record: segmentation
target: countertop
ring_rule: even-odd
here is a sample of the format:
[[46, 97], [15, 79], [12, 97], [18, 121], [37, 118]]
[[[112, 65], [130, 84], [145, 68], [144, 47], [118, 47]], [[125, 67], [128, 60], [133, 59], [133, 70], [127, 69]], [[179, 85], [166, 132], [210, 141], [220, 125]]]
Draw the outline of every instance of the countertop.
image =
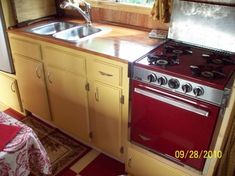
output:
[[[114, 25], [99, 23], [93, 23], [92, 25], [96, 27], [106, 28], [107, 30], [103, 34], [93, 37], [88, 38], [87, 40], [83, 40], [77, 43], [73, 43], [55, 38], [51, 36], [47, 36], [35, 34], [26, 31], [26, 30], [52, 21], [45, 21], [34, 24], [29, 26], [11, 29], [6, 32], [11, 33], [19, 34], [23, 36], [26, 36], [31, 38], [56, 44], [74, 49], [93, 54], [126, 63], [135, 61], [137, 59], [149, 52], [157, 46], [163, 42], [163, 40], [153, 39], [148, 37], [148, 32]], [[62, 21], [68, 21], [81, 24], [84, 23], [80, 20], [63, 19]]]

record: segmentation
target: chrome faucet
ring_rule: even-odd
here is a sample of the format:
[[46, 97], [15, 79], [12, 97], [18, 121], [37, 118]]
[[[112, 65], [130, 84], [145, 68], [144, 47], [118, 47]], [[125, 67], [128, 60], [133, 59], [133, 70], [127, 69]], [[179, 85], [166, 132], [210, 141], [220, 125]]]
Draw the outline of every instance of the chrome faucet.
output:
[[[65, 9], [74, 9], [78, 11], [84, 18], [86, 22], [87, 25], [91, 25], [91, 20], [90, 13], [91, 5], [83, 0], [79, 0], [79, 3], [75, 3], [70, 0], [65, 0], [67, 1], [63, 1], [60, 5], [60, 8]], [[82, 4], [83, 7], [84, 5], [85, 10], [83, 10], [80, 8], [80, 4]]]

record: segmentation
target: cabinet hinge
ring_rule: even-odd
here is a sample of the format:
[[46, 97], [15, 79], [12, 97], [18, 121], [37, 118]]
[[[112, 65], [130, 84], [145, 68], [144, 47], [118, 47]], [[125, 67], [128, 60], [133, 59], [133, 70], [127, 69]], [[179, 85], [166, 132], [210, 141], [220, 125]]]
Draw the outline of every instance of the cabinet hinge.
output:
[[124, 104], [124, 95], [122, 95], [120, 99], [120, 103], [123, 104]]
[[92, 139], [93, 137], [93, 133], [91, 131], [89, 134], [89, 138]]
[[85, 88], [86, 91], [89, 91], [90, 89], [89, 83], [86, 83]]
[[125, 153], [124, 152], [124, 148], [125, 147], [121, 146], [120, 151], [121, 154]]

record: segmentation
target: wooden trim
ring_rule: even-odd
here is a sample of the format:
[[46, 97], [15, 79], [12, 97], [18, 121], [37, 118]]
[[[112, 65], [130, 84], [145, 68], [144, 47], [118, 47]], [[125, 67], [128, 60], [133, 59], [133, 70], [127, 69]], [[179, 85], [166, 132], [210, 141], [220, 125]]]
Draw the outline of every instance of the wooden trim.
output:
[[127, 12], [129, 12], [141, 14], [149, 15], [152, 7], [150, 6], [139, 5], [131, 4], [120, 3], [116, 2], [108, 1], [92, 0], [88, 0], [88, 1], [92, 6], [93, 7], [101, 8], [105, 9], [116, 10]]

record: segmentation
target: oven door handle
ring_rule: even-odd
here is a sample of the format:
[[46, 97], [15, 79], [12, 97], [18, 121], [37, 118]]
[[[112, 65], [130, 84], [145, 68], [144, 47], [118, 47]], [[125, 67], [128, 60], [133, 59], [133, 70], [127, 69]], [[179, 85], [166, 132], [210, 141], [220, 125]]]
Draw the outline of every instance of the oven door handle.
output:
[[159, 94], [144, 90], [137, 88], [135, 88], [134, 91], [135, 92], [142, 95], [152, 98], [157, 100], [171, 105], [188, 111], [201, 115], [205, 117], [207, 117], [209, 116], [209, 112], [201, 109], [199, 108], [197, 108], [187, 103], [183, 102], [179, 100], [175, 100], [175, 99], [164, 96]]

